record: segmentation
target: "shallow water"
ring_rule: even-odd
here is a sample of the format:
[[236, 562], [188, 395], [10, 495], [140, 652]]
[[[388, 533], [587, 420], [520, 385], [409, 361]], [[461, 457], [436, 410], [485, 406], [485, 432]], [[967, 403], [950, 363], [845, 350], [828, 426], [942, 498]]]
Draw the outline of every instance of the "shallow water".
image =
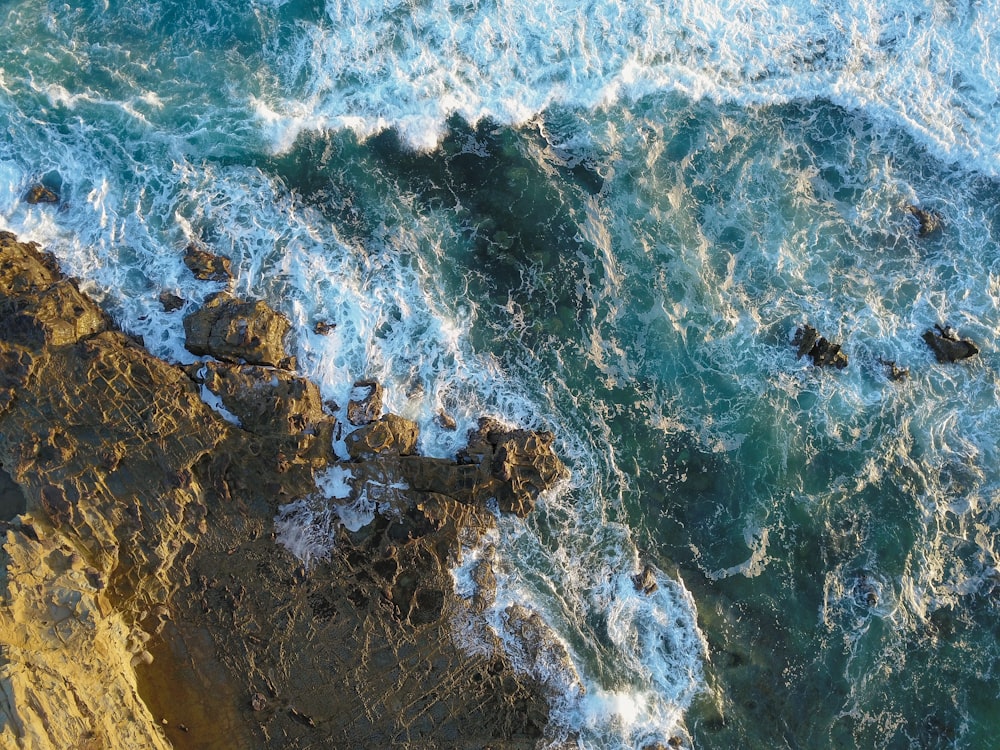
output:
[[[385, 382], [389, 409], [421, 422], [423, 451], [451, 456], [481, 413], [553, 432], [574, 475], [525, 522], [505, 519], [498, 533], [500, 601], [490, 621], [512, 600], [538, 609], [564, 640], [586, 692], [556, 705], [552, 739], [573, 733], [581, 747], [638, 747], [689, 732], [696, 747], [986, 747], [997, 733], [997, 529], [1000, 524], [996, 334], [1000, 329], [1000, 116], [996, 3], [769, 4], [551, 3], [213, 2], [0, 6], [0, 115], [0, 226], [44, 243], [153, 352], [183, 362], [181, 315], [164, 313], [156, 300], [163, 289], [197, 304], [216, 287], [193, 280], [181, 260], [192, 239], [233, 259], [238, 293], [264, 297], [292, 318], [300, 364], [332, 400], [343, 404], [356, 377]], [[950, 367], [937, 364], [919, 335], [935, 323], [949, 323], [981, 346], [978, 359]], [[789, 342], [803, 323], [844, 346], [851, 363], [843, 372], [815, 369]], [[628, 577], [648, 561], [662, 570], [656, 596], [637, 596]], [[21, 197], [38, 180], [60, 193], [59, 206], [28, 206]], [[940, 214], [943, 230], [922, 238], [908, 204]], [[908, 380], [891, 382], [880, 360], [910, 368]], [[363, 523], [356, 507], [315, 522]], [[454, 434], [435, 425], [442, 408], [460, 423]], [[337, 323], [330, 337], [311, 333], [317, 320]]]

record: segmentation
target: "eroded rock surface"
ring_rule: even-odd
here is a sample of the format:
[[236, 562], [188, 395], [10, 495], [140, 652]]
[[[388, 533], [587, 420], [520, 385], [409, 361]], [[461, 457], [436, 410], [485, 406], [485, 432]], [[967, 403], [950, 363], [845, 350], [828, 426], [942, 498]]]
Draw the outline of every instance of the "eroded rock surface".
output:
[[[534, 747], [549, 718], [545, 690], [538, 677], [516, 668], [477, 612], [490, 603], [491, 557], [484, 555], [475, 575], [484, 585], [476, 602], [457, 597], [450, 571], [464, 547], [476, 546], [497, 521], [485, 503], [496, 496], [502, 507], [521, 514], [567, 472], [551, 449], [552, 437], [483, 421], [459, 462], [415, 456], [416, 425], [379, 411], [355, 440], [349, 499], [382, 485], [387, 491], [371, 523], [352, 533], [334, 525], [336, 540], [327, 556], [306, 567], [274, 539], [278, 507], [317, 495], [315, 472], [333, 465], [329, 437], [333, 425], [314, 386], [281, 369], [237, 363], [200, 362], [190, 373], [155, 359], [123, 333], [36, 248], [1, 234], [0, 256], [0, 459], [19, 515], [3, 522], [0, 618], [0, 745], [12, 747], [193, 748]], [[260, 345], [263, 361], [284, 359], [284, 325], [260, 305], [221, 297], [208, 308], [225, 307], [236, 314], [210, 312], [199, 324], [220, 345], [205, 348], [216, 357]], [[529, 614], [512, 620], [515, 638], [539, 635], [525, 653], [556, 655]], [[211, 390], [241, 421], [234, 428], [202, 401], [202, 388]], [[478, 648], [471, 654], [456, 638], [474, 638]]]
[[291, 327], [287, 318], [268, 307], [264, 302], [241, 300], [226, 292], [220, 292], [208, 298], [201, 308], [185, 317], [184, 324], [187, 348], [196, 355], [209, 355], [224, 361], [236, 363], [243, 361], [250, 364], [285, 367], [292, 366], [283, 342]]

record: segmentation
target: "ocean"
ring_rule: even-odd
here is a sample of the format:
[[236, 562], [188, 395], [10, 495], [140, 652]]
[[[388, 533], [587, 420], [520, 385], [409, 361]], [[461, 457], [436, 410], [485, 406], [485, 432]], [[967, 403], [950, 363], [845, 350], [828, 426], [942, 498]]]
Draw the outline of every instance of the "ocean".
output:
[[[192, 241], [233, 260], [236, 293], [265, 299], [292, 319], [299, 366], [342, 406], [359, 377], [384, 383], [388, 409], [420, 423], [422, 452], [452, 457], [481, 414], [521, 427], [552, 430], [573, 477], [543, 498], [528, 520], [502, 519], [489, 546], [467, 550], [453, 577], [459, 594], [471, 593], [470, 561], [493, 554], [500, 572], [492, 625], [511, 601], [538, 611], [568, 649], [576, 674], [524, 664], [555, 689], [550, 740], [588, 748], [640, 748], [677, 737], [698, 748], [988, 748], [1000, 733], [1000, 571], [1000, 405], [998, 401], [1000, 306], [1000, 1], [636, 0], [326, 0], [81, 0], [73, 4], [0, 1], [0, 227], [45, 245], [122, 326], [167, 360], [187, 362], [180, 314], [162, 310], [160, 292], [180, 294], [189, 312], [220, 285], [194, 281], [182, 258]], [[940, 365], [920, 336], [936, 324], [952, 326], [982, 350], [970, 361]], [[844, 348], [846, 369], [816, 368], [791, 342], [805, 324]], [[337, 519], [359, 525], [371, 514], [320, 477]], [[630, 577], [649, 563], [660, 587], [650, 596], [637, 592]], [[37, 182], [59, 194], [58, 204], [29, 205], [23, 196]], [[940, 229], [923, 234], [910, 206], [939, 218]], [[910, 371], [904, 380], [888, 378], [886, 360]], [[442, 410], [458, 422], [455, 432], [437, 424]], [[328, 336], [313, 332], [318, 321], [337, 326]], [[322, 528], [309, 554], [323, 556]]]

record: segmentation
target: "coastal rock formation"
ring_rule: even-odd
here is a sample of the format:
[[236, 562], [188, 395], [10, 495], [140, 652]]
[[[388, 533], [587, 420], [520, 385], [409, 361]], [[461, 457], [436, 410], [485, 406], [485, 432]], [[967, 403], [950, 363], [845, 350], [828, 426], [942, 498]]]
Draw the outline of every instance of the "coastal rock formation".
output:
[[524, 518], [531, 512], [540, 493], [568, 477], [568, 471], [552, 450], [555, 437], [552, 433], [523, 430], [510, 430], [492, 418], [482, 418], [477, 429], [470, 434], [467, 447], [460, 455], [461, 460], [479, 466], [482, 470], [475, 494], [480, 498], [487, 496], [495, 497], [502, 512], [509, 512]]
[[572, 694], [583, 695], [586, 691], [565, 646], [538, 613], [517, 603], [505, 609], [502, 617], [505, 630], [514, 637], [516, 655], [533, 675], [551, 690], [560, 695]]
[[[416, 425], [392, 414], [369, 421], [357, 431], [352, 462], [334, 463], [330, 431], [342, 428], [324, 411], [316, 387], [287, 371], [257, 364], [205, 361], [185, 369], [158, 361], [122, 332], [37, 248], [2, 233], [0, 244], [0, 473], [4, 486], [0, 619], [0, 745], [7, 747], [197, 748], [382, 747], [387, 746], [533, 748], [548, 723], [547, 689], [538, 676], [512, 660], [479, 614], [491, 596], [488, 585], [470, 601], [456, 595], [450, 570], [497, 522], [486, 501], [494, 497], [513, 512], [527, 513], [539, 494], [567, 475], [547, 433], [512, 430], [485, 419], [459, 462], [415, 456]], [[283, 329], [272, 310], [224, 297], [213, 304], [257, 334], [232, 337], [231, 322], [202, 326], [223, 343], [205, 352], [248, 361], [247, 351], [269, 351], [264, 360], [284, 360]], [[329, 533], [331, 546], [307, 565], [276, 539], [275, 518], [281, 508], [309, 502], [317, 511], [296, 528], [298, 534]], [[315, 473], [335, 467], [351, 478], [345, 504], [373, 499], [370, 523], [352, 532], [335, 522], [337, 510], [318, 491]], [[508, 638], [523, 639], [523, 653], [565, 662], [537, 616], [508, 614]], [[204, 402], [209, 393], [239, 418], [235, 428]], [[495, 581], [488, 554], [482, 556], [476, 580]], [[475, 649], [462, 645], [474, 633]]]
[[55, 192], [41, 184], [35, 184], [29, 188], [24, 198], [25, 202], [33, 205], [43, 203], [58, 203], [59, 197]]
[[935, 325], [934, 330], [928, 329], [922, 336], [923, 340], [934, 353], [939, 363], [951, 363], [976, 356], [980, 351], [975, 343], [966, 338], [960, 338], [955, 330], [949, 326]]
[[346, 437], [345, 442], [350, 456], [354, 459], [370, 458], [377, 455], [393, 454], [399, 456], [411, 455], [415, 453], [419, 427], [416, 423], [393, 414], [388, 414], [359, 428]]
[[196, 279], [207, 281], [228, 282], [232, 281], [231, 261], [227, 258], [209, 252], [191, 242], [185, 249], [184, 263], [192, 272]]
[[885, 368], [886, 375], [890, 380], [895, 382], [904, 381], [909, 378], [909, 368], [900, 368], [895, 361], [889, 360], [879, 359], [879, 363]]
[[0, 747], [39, 750], [63, 750], [70, 748], [140, 748], [168, 750], [169, 745], [140, 696], [132, 666], [148, 657], [143, 641], [110, 605], [102, 577], [75, 548], [73, 539], [35, 522], [5, 527], [1, 557], [0, 589], [4, 603], [0, 610], [0, 631], [3, 643], [3, 662], [0, 666]]
[[250, 364], [289, 368], [291, 363], [285, 349], [284, 340], [292, 326], [287, 318], [268, 307], [264, 302], [240, 300], [227, 292], [220, 292], [208, 298], [200, 309], [185, 317], [184, 322], [187, 348], [196, 355], [209, 355], [224, 361], [238, 363], [242, 360]]
[[840, 345], [829, 342], [826, 338], [819, 335], [818, 331], [810, 326], [806, 325], [797, 329], [793, 339], [792, 344], [797, 347], [797, 358], [807, 354], [812, 360], [816, 367], [831, 366], [841, 370], [848, 365], [848, 357], [842, 350]]

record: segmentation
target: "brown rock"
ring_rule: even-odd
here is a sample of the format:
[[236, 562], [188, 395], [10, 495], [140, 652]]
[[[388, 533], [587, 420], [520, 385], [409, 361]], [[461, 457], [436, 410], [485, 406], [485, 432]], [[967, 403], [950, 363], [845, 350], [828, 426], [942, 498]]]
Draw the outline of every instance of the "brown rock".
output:
[[227, 258], [209, 252], [191, 242], [185, 249], [184, 263], [192, 272], [197, 279], [207, 281], [228, 282], [232, 281], [231, 261]]
[[59, 199], [58, 195], [48, 188], [41, 184], [34, 184], [27, 192], [24, 199], [28, 204], [51, 203], [58, 203]]
[[387, 454], [406, 456], [414, 454], [420, 429], [416, 423], [393, 414], [387, 414], [377, 420], [362, 426], [348, 435], [345, 441], [350, 456], [354, 459], [370, 458], [376, 455]]
[[220, 292], [208, 298], [201, 308], [185, 317], [184, 322], [187, 348], [196, 355], [210, 355], [224, 361], [237, 363], [241, 361], [251, 364], [281, 367], [289, 365], [289, 358], [284, 347], [284, 340], [291, 326], [287, 318], [273, 310], [265, 302], [240, 300], [225, 292]]
[[[544, 730], [549, 710], [540, 681], [516, 669], [471, 603], [456, 597], [450, 571], [465, 545], [477, 546], [496, 519], [482, 504], [489, 494], [535, 469], [522, 467], [518, 440], [498, 463], [507, 480], [493, 475], [494, 455], [512, 430], [486, 435], [464, 464], [390, 452], [342, 466], [356, 473], [350, 489], [386, 499], [372, 523], [354, 535], [339, 529], [330, 556], [307, 569], [273, 538], [278, 506], [317, 495], [312, 471], [326, 462], [293, 440], [323, 423], [314, 388], [285, 373], [260, 367], [201, 363], [195, 368], [257, 431], [233, 429], [200, 400], [201, 385], [110, 327], [85, 334], [97, 308], [82, 294], [81, 310], [65, 305], [17, 316], [65, 280], [37, 249], [0, 237], [0, 297], [0, 337], [0, 462], [24, 496], [24, 515], [7, 527], [0, 570], [0, 632], [6, 666], [0, 671], [0, 745], [58, 748], [79, 746], [81, 738], [109, 749], [182, 747], [274, 749], [308, 745], [321, 748], [390, 746], [535, 748]], [[511, 619], [513, 629], [532, 641], [523, 658], [559, 656], [531, 616]], [[457, 621], [476, 633], [481, 647], [469, 654], [453, 639]], [[456, 496], [416, 490], [405, 481], [410, 474], [448, 487]], [[492, 572], [485, 557], [476, 579], [488, 584]], [[280, 473], [279, 444], [288, 464]]]
[[918, 236], [925, 237], [939, 230], [942, 225], [942, 218], [937, 212], [920, 208], [914, 205], [906, 205], [904, 209], [917, 220], [918, 226]]
[[438, 412], [435, 418], [436, 423], [443, 429], [453, 431], [457, 429], [457, 424], [455, 419], [450, 415], [442, 410]]
[[647, 564], [640, 573], [632, 576], [632, 580], [636, 590], [648, 595], [654, 593], [658, 588], [655, 571], [651, 565]]
[[311, 456], [325, 462], [332, 458], [332, 434], [336, 421], [324, 411], [321, 394], [315, 384], [289, 371], [257, 365], [241, 365], [211, 361], [191, 365], [187, 371], [196, 380], [221, 399], [223, 406], [239, 419], [242, 428], [258, 436], [278, 441], [273, 450]]
[[185, 303], [184, 299], [172, 293], [166, 292], [162, 292], [159, 296], [159, 301], [162, 307], [165, 312], [172, 312], [182, 308]]

